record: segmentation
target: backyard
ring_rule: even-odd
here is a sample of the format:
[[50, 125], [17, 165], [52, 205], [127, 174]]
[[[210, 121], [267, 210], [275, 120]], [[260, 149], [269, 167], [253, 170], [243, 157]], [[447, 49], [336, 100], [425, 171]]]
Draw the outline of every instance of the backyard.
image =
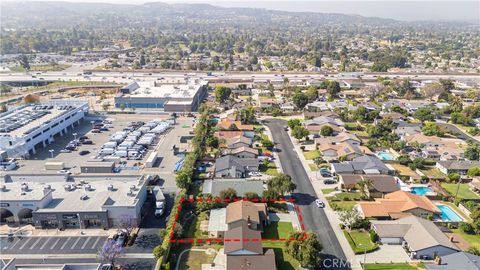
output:
[[182, 259], [181, 258], [178, 270], [179, 269], [183, 270], [183, 269], [187, 270], [188, 269], [202, 269], [202, 264], [205, 264], [212, 263], [214, 259], [216, 254], [215, 253], [211, 253], [207, 254], [206, 252], [202, 251], [194, 251], [190, 250], [183, 254]]
[[423, 174], [431, 179], [445, 179], [446, 177], [446, 175], [444, 174], [436, 168], [434, 167], [427, 167], [426, 169], [420, 170]]
[[284, 247], [285, 242], [281, 242], [277, 241], [278, 242], [263, 242], [263, 245], [264, 249], [273, 249], [275, 253], [275, 257], [276, 265], [278, 270], [301, 270], [303, 269], [295, 259], [285, 252]]
[[473, 247], [480, 249], [480, 235], [472, 234], [468, 234], [464, 233], [461, 229], [452, 229], [452, 233], [453, 232], [459, 235]]
[[[472, 191], [471, 192], [470, 188], [468, 184], [460, 184], [460, 187], [458, 191], [458, 198], [463, 199], [479, 199], [480, 197]], [[453, 196], [455, 196], [457, 189], [458, 184], [452, 183], [442, 183], [441, 186], [445, 189]]]
[[351, 247], [355, 254], [360, 254], [365, 252], [370, 252], [376, 250], [379, 246], [371, 241], [369, 232], [360, 230], [353, 230], [351, 231], [344, 231], [345, 236], [347, 239]]

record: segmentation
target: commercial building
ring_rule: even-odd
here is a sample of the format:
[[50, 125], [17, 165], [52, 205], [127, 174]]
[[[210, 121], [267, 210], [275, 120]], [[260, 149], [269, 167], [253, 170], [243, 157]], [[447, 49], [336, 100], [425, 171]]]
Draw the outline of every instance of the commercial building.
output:
[[162, 109], [171, 112], [189, 112], [196, 111], [207, 92], [208, 82], [199, 79], [191, 80], [183, 80], [161, 81], [150, 81], [134, 82], [122, 88], [115, 98], [115, 107], [118, 108], [124, 107], [129, 108]]
[[84, 180], [73, 182], [51, 182], [47, 183], [29, 182], [16, 182], [2, 183], [0, 187], [0, 214], [2, 223], [27, 224], [32, 224], [37, 228], [57, 228], [61, 229], [74, 228], [107, 228], [114, 227], [121, 223], [128, 222], [138, 226], [141, 218], [141, 209], [147, 197], [145, 176], [141, 176], [136, 179], [115, 180], [111, 179], [105, 180]]
[[8, 111], [4, 113], [0, 114], [0, 151], [5, 151], [9, 157], [29, 157], [30, 154], [35, 154], [37, 147], [41, 146], [45, 147], [54, 141], [56, 135], [62, 136], [67, 133], [69, 128], [80, 122], [88, 112], [88, 103], [83, 101], [57, 100], [55, 101], [28, 104]]

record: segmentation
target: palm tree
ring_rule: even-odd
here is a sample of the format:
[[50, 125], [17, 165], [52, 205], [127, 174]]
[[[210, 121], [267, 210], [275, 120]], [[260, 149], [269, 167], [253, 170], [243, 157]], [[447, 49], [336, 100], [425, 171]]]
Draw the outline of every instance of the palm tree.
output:
[[[362, 198], [370, 198], [370, 193], [368, 192], [373, 185], [373, 181], [371, 179], [367, 178], [362, 178], [356, 185], [359, 190], [360, 193]], [[367, 195], [368, 193], [368, 197]]]

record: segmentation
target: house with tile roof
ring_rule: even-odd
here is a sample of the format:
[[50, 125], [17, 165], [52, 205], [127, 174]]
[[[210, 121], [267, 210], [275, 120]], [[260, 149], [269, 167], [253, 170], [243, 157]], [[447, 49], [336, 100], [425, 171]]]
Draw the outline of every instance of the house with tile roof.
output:
[[380, 240], [384, 244], [403, 244], [407, 249], [411, 258], [416, 259], [433, 259], [438, 256], [443, 256], [456, 253], [460, 250], [433, 222], [420, 217], [412, 215], [395, 220], [371, 220], [372, 229], [376, 232]]
[[359, 211], [361, 215], [365, 218], [390, 219], [395, 219], [409, 215], [413, 215], [426, 218], [430, 215], [438, 215], [441, 213], [440, 209], [425, 196], [416, 195], [409, 192], [401, 190], [384, 195], [384, 198], [378, 198], [373, 201], [364, 201], [360, 202], [355, 206]]

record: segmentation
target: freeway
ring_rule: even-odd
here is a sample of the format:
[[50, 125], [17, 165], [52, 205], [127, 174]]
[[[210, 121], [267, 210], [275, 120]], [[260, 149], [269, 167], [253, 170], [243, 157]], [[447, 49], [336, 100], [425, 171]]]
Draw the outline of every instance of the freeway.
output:
[[[204, 78], [210, 81], [221, 80], [243, 80], [247, 81], [260, 80], [282, 80], [287, 77], [290, 81], [299, 80], [307, 80], [312, 79], [314, 80], [352, 78], [349, 74], [345, 76], [341, 73], [327, 73], [323, 72], [309, 73], [298, 73], [254, 72], [250, 73], [246, 72], [215, 72], [208, 74], [204, 72], [174, 71], [151, 72], [145, 71], [128, 71], [123, 72], [111, 71], [93, 71], [92, 74], [85, 75], [80, 72], [72, 72], [67, 70], [63, 72], [31, 72], [27, 74], [18, 72], [0, 73], [0, 82], [31, 82], [43, 80], [46, 81], [99, 81], [121, 83], [127, 83], [136, 80], [140, 81], [145, 80], [172, 79], [178, 79], [188, 77]], [[427, 73], [423, 74], [409, 73], [364, 73], [360, 74], [361, 78], [367, 81], [374, 81], [379, 76], [386, 76], [399, 79], [408, 78], [419, 80], [456, 79], [464, 79], [473, 80], [480, 84], [480, 78], [479, 74], [463, 73], [465, 74], [433, 74]]]
[[[284, 173], [290, 175], [297, 186], [296, 190], [292, 194], [300, 208], [303, 218], [306, 230], [312, 231], [317, 234], [323, 247], [322, 258], [346, 260], [346, 257], [336, 236], [329, 222], [323, 209], [316, 207], [314, 202], [317, 197], [307, 174], [297, 154], [294, 150], [293, 144], [284, 128], [286, 121], [281, 119], [268, 119], [263, 122], [271, 131], [282, 166]], [[338, 270], [343, 268], [334, 268]]]

